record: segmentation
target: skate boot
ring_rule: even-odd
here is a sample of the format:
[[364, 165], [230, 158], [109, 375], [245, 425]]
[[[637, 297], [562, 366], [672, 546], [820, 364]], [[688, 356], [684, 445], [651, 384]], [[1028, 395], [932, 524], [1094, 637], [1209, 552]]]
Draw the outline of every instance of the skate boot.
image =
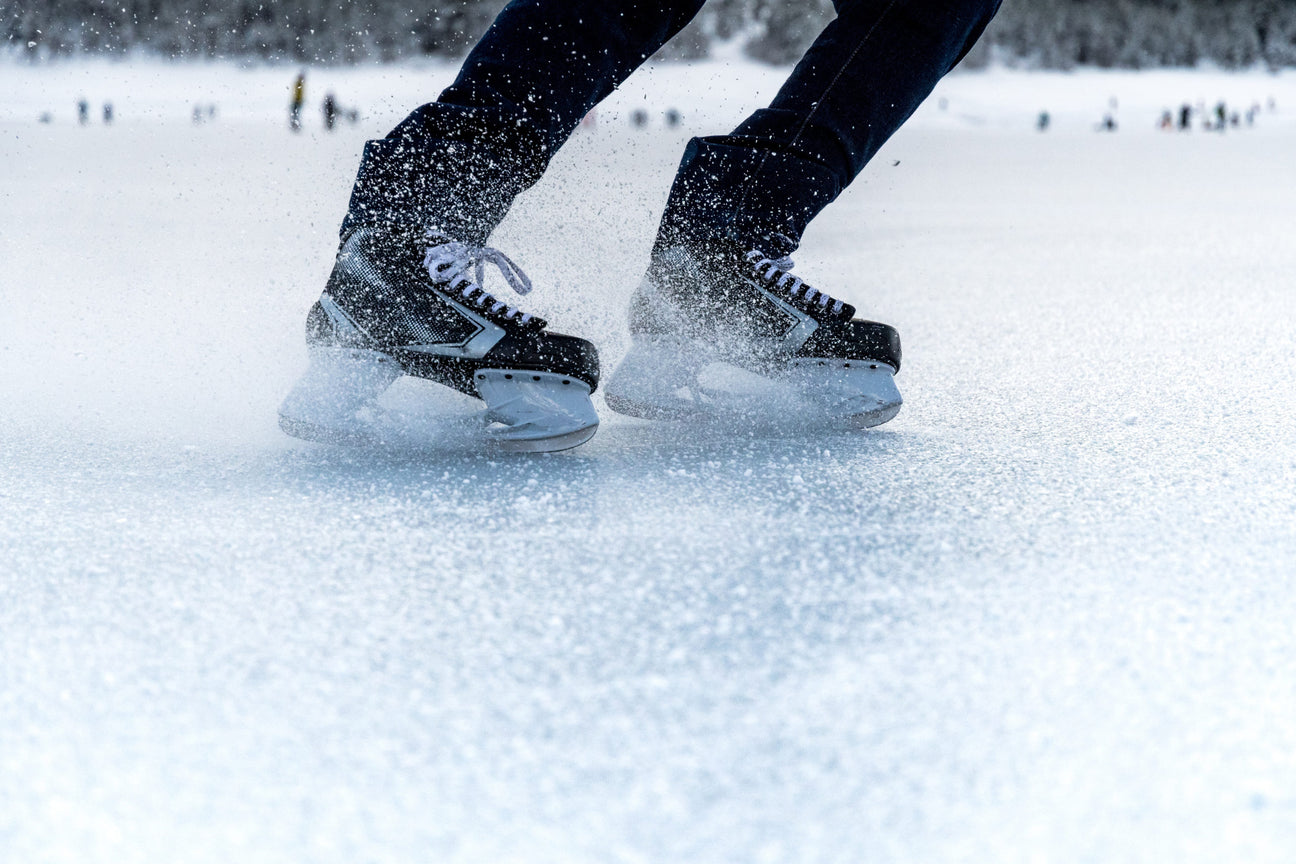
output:
[[580, 338], [549, 332], [544, 321], [497, 299], [481, 287], [486, 263], [496, 265], [517, 293], [530, 291], [529, 279], [497, 249], [470, 247], [435, 232], [357, 227], [343, 240], [331, 275], [321, 297], [308, 314], [306, 330], [310, 367], [280, 407], [280, 426], [288, 434], [308, 440], [345, 444], [398, 443], [403, 430], [376, 401], [402, 374], [428, 379], [486, 402], [478, 433], [484, 442], [512, 451], [553, 451], [577, 446], [593, 436], [599, 422], [589, 396], [598, 384], [598, 360], [594, 345]]
[[862, 428], [883, 424], [898, 413], [902, 401], [893, 379], [900, 366], [900, 338], [891, 326], [853, 318], [854, 308], [811, 287], [790, 272], [792, 262], [719, 240], [702, 249], [682, 245], [659, 246], [630, 306], [631, 349], [606, 385], [606, 402], [616, 412], [651, 419], [714, 417], [777, 422], [842, 422]]

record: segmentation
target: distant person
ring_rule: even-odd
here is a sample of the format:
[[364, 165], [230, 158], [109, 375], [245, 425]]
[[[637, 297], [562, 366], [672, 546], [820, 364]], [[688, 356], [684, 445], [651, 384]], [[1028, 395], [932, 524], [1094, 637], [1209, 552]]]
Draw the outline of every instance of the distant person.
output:
[[292, 86], [291, 94], [289, 126], [292, 131], [297, 132], [301, 130], [301, 114], [305, 98], [305, 71], [298, 73]]
[[[590, 341], [549, 331], [546, 322], [489, 293], [481, 284], [486, 265], [495, 265], [518, 294], [531, 290], [530, 281], [512, 260], [484, 244], [522, 191], [535, 184], [584, 116], [695, 16], [704, 0], [599, 0], [512, 0], [468, 55], [453, 85], [364, 149], [331, 276], [306, 320], [311, 365], [280, 408], [281, 427], [291, 435], [336, 443], [387, 440], [379, 397], [402, 374], [423, 377], [485, 401], [482, 439], [509, 450], [545, 451], [577, 446], [593, 436], [599, 422], [590, 395], [599, 382], [598, 351]], [[811, 220], [839, 195], [975, 43], [999, 7], [999, 0], [835, 0], [836, 14], [766, 108], [757, 111], [730, 133], [691, 139], [676, 174], [643, 279], [630, 302], [631, 351], [607, 383], [607, 405], [618, 412], [643, 417], [743, 417], [751, 395], [708, 386], [697, 377], [711, 361], [737, 366], [836, 421], [871, 427], [894, 418], [902, 402], [893, 380], [900, 363], [899, 337], [893, 327], [854, 318], [855, 308], [803, 282], [789, 258]], [[693, 73], [698, 93], [714, 85], [700, 69]]]
[[1173, 112], [1166, 108], [1161, 115], [1158, 124], [1158, 128], [1163, 131], [1172, 131], [1175, 127]]
[[325, 97], [323, 101], [322, 108], [324, 122], [324, 126], [327, 131], [332, 131], [334, 127], [338, 109], [334, 94], [330, 92]]
[[114, 118], [114, 110], [112, 102], [105, 102], [102, 109], [102, 120], [105, 125], [112, 125]]
[[1193, 108], [1188, 104], [1182, 104], [1179, 110], [1179, 122], [1178, 127], [1180, 131], [1190, 131], [1191, 129]]
[[87, 125], [89, 122], [89, 104], [87, 100], [83, 98], [77, 102], [78, 121], [80, 125]]
[[1051, 122], [1051, 117], [1049, 111], [1041, 111], [1037, 117], [1036, 127], [1038, 132], [1045, 132], [1050, 128]]

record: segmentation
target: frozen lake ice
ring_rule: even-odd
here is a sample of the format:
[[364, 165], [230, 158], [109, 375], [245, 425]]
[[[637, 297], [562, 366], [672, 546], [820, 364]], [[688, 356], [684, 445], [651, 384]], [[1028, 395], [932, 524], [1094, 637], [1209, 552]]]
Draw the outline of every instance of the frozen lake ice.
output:
[[[284, 438], [274, 408], [305, 363], [301, 321], [326, 278], [360, 147], [449, 79], [446, 66], [310, 71], [311, 100], [330, 88], [365, 112], [358, 126], [291, 136], [284, 127], [291, 70], [135, 63], [5, 68], [0, 135], [0, 860], [19, 862], [404, 862], [1290, 861], [1296, 853], [1296, 374], [1296, 79], [1289, 74], [992, 72], [951, 77], [805, 238], [797, 273], [902, 332], [906, 406], [895, 421], [864, 434], [809, 434], [640, 422], [608, 413], [589, 445], [546, 457], [337, 451]], [[494, 238], [538, 283], [524, 307], [597, 342], [610, 369], [627, 347], [622, 319], [685, 138], [723, 130], [778, 86], [777, 70], [711, 63], [643, 69], [575, 137]], [[1254, 129], [1167, 134], [1153, 128], [1161, 109], [1220, 100], [1266, 105]], [[117, 123], [77, 127], [74, 101], [114, 99]], [[220, 104], [214, 122], [191, 124], [193, 102]], [[1120, 133], [1093, 132], [1114, 98]], [[649, 129], [632, 131], [626, 116], [646, 104]], [[659, 122], [668, 106], [685, 114], [679, 130]], [[1033, 130], [1040, 109], [1054, 117], [1047, 134]]]

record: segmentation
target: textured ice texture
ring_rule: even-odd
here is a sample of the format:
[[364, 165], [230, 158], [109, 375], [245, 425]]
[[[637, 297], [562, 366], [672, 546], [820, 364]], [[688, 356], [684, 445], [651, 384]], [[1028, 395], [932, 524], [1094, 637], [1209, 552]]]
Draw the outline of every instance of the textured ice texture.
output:
[[[991, 74], [950, 79], [866, 173], [806, 236], [797, 273], [903, 333], [905, 410], [875, 432], [820, 436], [636, 422], [609, 414], [590, 445], [552, 457], [349, 453], [293, 442], [276, 431], [274, 409], [306, 362], [301, 321], [326, 278], [359, 146], [447, 80], [444, 68], [312, 73], [310, 85], [370, 109], [362, 126], [291, 136], [285, 128], [289, 72], [117, 65], [3, 70], [9, 91], [0, 130], [0, 860], [19, 862], [481, 862], [1290, 861], [1296, 852], [1296, 433], [1296, 243], [1296, 81], [1288, 76]], [[609, 366], [624, 353], [623, 306], [639, 276], [684, 136], [723, 129], [777, 82], [768, 70], [707, 66], [649, 70], [632, 80], [518, 205], [495, 239], [538, 283], [526, 307], [599, 343]], [[1200, 99], [1268, 100], [1278, 105], [1247, 132], [1166, 134], [1151, 128], [1160, 108]], [[79, 94], [116, 97], [117, 125], [77, 128], [71, 108]], [[625, 117], [640, 105], [682, 110], [685, 126], [634, 131]], [[217, 122], [191, 126], [190, 101], [220, 100]], [[1119, 134], [1091, 129], [1118, 96]], [[1054, 114], [1048, 134], [1033, 131], [1039, 109]], [[37, 125], [41, 105], [64, 112]]]

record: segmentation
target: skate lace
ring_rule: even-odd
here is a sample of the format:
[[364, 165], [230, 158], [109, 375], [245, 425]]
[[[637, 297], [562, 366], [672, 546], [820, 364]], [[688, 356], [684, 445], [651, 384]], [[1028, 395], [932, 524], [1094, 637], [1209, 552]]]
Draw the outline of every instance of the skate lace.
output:
[[424, 236], [427, 243], [423, 264], [433, 281], [446, 284], [450, 292], [457, 292], [462, 299], [506, 320], [516, 319], [521, 324], [536, 322], [538, 326], [545, 326], [542, 320], [500, 300], [482, 287], [487, 263], [496, 266], [507, 283], [517, 294], [524, 295], [531, 291], [532, 283], [519, 266], [500, 251], [492, 247], [474, 247], [433, 231]]
[[834, 315], [843, 317], [853, 313], [853, 309], [846, 304], [812, 287], [789, 271], [794, 267], [794, 263], [790, 257], [771, 258], [758, 250], [751, 250], [745, 256], [760, 279], [775, 288], [788, 292], [791, 297], [808, 304], [815, 304], [821, 309]]

